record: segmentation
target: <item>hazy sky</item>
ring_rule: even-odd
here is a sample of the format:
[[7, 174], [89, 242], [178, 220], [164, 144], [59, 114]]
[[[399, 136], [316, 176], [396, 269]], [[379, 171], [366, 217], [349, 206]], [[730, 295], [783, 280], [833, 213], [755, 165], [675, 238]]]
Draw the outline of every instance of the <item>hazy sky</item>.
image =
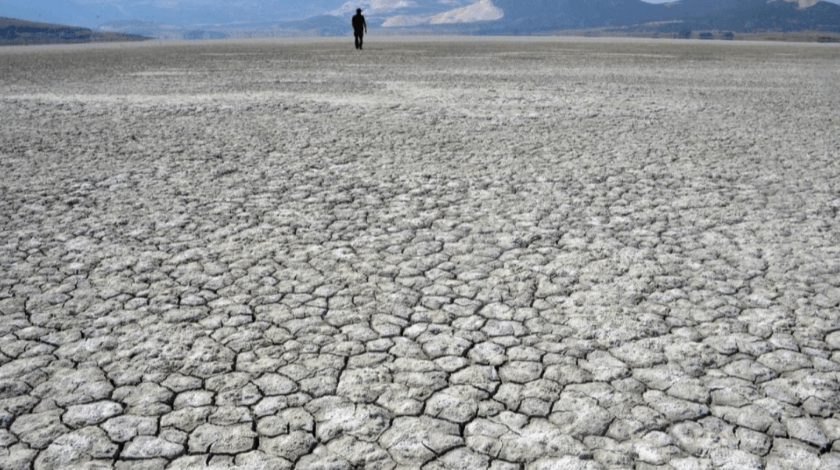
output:
[[[320, 14], [338, 14], [344, 12], [349, 13], [362, 6], [366, 15], [385, 17], [401, 15], [420, 15], [441, 14], [473, 4], [479, 0], [252, 0], [0, 0], [0, 16], [18, 18], [35, 21], [95, 27], [112, 20], [137, 20], [180, 25], [212, 24], [236, 22], [270, 22], [303, 18]], [[670, 0], [645, 0], [654, 3], [663, 3]], [[840, 0], [828, 0], [839, 4]]]

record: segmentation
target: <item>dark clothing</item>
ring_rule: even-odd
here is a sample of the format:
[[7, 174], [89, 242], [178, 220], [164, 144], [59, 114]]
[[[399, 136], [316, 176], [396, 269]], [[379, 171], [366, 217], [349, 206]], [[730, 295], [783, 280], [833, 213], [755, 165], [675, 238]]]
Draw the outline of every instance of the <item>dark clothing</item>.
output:
[[357, 14], [352, 17], [352, 24], [354, 31], [355, 35], [360, 36], [366, 31], [366, 24], [364, 16], [360, 14]]
[[352, 17], [352, 25], [354, 30], [355, 44], [357, 49], [362, 49], [363, 36], [366, 31], [366, 24], [364, 16], [360, 14], [356, 14], [356, 15]]

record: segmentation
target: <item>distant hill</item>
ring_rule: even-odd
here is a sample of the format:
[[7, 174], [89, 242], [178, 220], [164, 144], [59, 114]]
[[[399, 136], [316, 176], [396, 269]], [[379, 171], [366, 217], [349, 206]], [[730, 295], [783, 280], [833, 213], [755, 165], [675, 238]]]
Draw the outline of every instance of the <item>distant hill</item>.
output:
[[98, 31], [105, 32], [118, 33], [133, 36], [142, 36], [157, 39], [166, 39], [170, 40], [179, 39], [183, 39], [183, 34], [186, 30], [174, 26], [147, 21], [131, 20], [112, 20], [98, 26]]
[[139, 35], [168, 40], [216, 39], [254, 37], [322, 36], [339, 36], [352, 34], [352, 29], [348, 19], [329, 15], [321, 15], [301, 20], [273, 22], [245, 23], [241, 22], [217, 25], [190, 26], [188, 27], [141, 21], [110, 21], [100, 25], [98, 30], [122, 33], [129, 35]]
[[0, 45], [54, 44], [101, 42], [136, 41], [146, 40], [151, 38], [138, 35], [94, 31], [87, 28], [53, 24], [32, 22], [18, 19], [0, 17]]

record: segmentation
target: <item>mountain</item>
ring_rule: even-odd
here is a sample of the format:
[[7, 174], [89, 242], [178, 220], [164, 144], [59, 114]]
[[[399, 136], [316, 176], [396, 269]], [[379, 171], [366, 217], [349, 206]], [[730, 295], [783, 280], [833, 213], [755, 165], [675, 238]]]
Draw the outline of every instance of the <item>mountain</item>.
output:
[[822, 1], [811, 6], [802, 8], [796, 3], [780, 0], [684, 0], [663, 4], [652, 4], [636, 0], [494, 0], [495, 5], [504, 11], [504, 15], [500, 20], [481, 24], [477, 31], [481, 34], [533, 34], [560, 30], [611, 27], [624, 30], [673, 31], [698, 30], [724, 30], [741, 32], [772, 31], [796, 31], [811, 30], [840, 32], [840, 6]]
[[[165, 15], [157, 10], [161, 7], [145, 2], [126, 4], [118, 15], [111, 4], [101, 3], [95, 8], [72, 10], [90, 15], [102, 13], [103, 18], [123, 18], [97, 23], [100, 29], [22, 22], [13, 27], [3, 26], [0, 43], [36, 41], [80, 42], [99, 40], [111, 33], [119, 33], [114, 38], [131, 39], [134, 35], [162, 39], [216, 39], [245, 37], [344, 36], [352, 34], [349, 21], [357, 6], [363, 8], [371, 35], [419, 34], [539, 35], [565, 31], [641, 33], [675, 32], [680, 33], [717, 31], [716, 36], [728, 32], [786, 32], [801, 31], [840, 32], [840, 5], [817, 0], [680, 0], [662, 5], [639, 0], [290, 0], [283, 2], [266, 2], [262, 0], [239, 0], [235, 2], [220, 0], [167, 0], [168, 9]], [[68, 0], [61, 5], [88, 5], [95, 0]], [[0, 10], [4, 16], [15, 10], [4, 5]], [[11, 2], [38, 2], [47, 0], [7, 0]], [[135, 15], [143, 21], [125, 19]]]
[[149, 36], [154, 38], [168, 40], [220, 39], [231, 38], [262, 37], [317, 36], [328, 36], [347, 35], [352, 32], [348, 19], [330, 15], [320, 15], [302, 20], [271, 22], [240, 22], [223, 24], [183, 26], [143, 21], [110, 21], [99, 26], [100, 30], [128, 34]]
[[562, 29], [573, 29], [636, 24], [650, 21], [665, 7], [636, 0], [535, 0], [528, 1], [516, 0], [494, 0], [494, 4], [504, 12], [504, 16], [499, 20], [482, 25], [481, 31], [486, 34], [530, 34]]
[[156, 39], [171, 40], [178, 40], [183, 39], [184, 33], [193, 28], [184, 28], [172, 25], [148, 21], [130, 20], [114, 20], [99, 25], [98, 31], [117, 33], [129, 35], [138, 35]]
[[[779, 31], [789, 32], [806, 30], [840, 32], [840, 5], [821, 1], [805, 7], [796, 2], [781, 0], [681, 0], [664, 4], [654, 4], [636, 0], [492, 0], [492, 6], [503, 11], [501, 18], [462, 24], [436, 24], [432, 21], [417, 21], [413, 24], [398, 29], [407, 33], [418, 30], [444, 34], [520, 35], [541, 34], [565, 30], [597, 29], [629, 32], [634, 31], [650, 31], [722, 30], [740, 32]], [[399, 26], [398, 21], [386, 20], [384, 26]]]
[[102, 31], [134, 35], [140, 35], [163, 40], [174, 40], [225, 39], [231, 37], [227, 32], [211, 26], [199, 25], [201, 26], [188, 26], [186, 27], [146, 21], [133, 20], [127, 21], [116, 20], [101, 24], [98, 29]]
[[787, 32], [808, 30], [827, 31], [840, 31], [840, 6], [822, 1], [807, 7], [801, 7], [798, 3], [780, 0], [682, 0], [676, 3], [661, 5], [664, 10], [652, 21], [675, 21], [667, 25], [657, 26], [658, 30], [689, 30], [708, 29], [727, 30], [745, 32], [766, 31], [770, 30]]
[[[148, 0], [141, 1], [111, 0], [0, 0], [0, 16], [63, 24], [120, 32], [140, 31], [164, 39], [191, 37], [234, 37], [262, 35], [349, 34], [339, 22], [348, 20], [358, 6], [362, 8], [371, 28], [381, 26], [392, 33], [417, 31], [494, 34], [542, 34], [565, 29], [600, 28], [646, 28], [651, 30], [680, 29], [723, 29], [736, 31], [813, 29], [837, 31], [839, 0], [827, 0], [832, 3], [807, 0], [681, 0], [665, 4], [655, 4], [640, 0], [290, 0], [276, 1], [254, 0]], [[116, 22], [145, 23], [142, 27], [110, 24]], [[672, 22], [664, 25], [650, 25], [657, 22]]]
[[0, 17], [0, 45], [51, 44], [59, 44], [97, 42], [138, 41], [146, 40], [151, 38], [138, 35], [128, 35], [119, 33], [94, 31], [87, 28], [54, 24], [33, 22], [10, 18]]

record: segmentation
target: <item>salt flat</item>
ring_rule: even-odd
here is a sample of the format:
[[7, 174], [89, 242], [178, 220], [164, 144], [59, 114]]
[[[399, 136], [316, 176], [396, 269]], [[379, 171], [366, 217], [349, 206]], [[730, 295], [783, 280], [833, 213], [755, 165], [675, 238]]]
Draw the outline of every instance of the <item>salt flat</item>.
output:
[[120, 468], [410, 469], [838, 469], [840, 464], [840, 50], [832, 45], [550, 38], [369, 38], [363, 52], [353, 50], [352, 38], [0, 48], [0, 469]]

